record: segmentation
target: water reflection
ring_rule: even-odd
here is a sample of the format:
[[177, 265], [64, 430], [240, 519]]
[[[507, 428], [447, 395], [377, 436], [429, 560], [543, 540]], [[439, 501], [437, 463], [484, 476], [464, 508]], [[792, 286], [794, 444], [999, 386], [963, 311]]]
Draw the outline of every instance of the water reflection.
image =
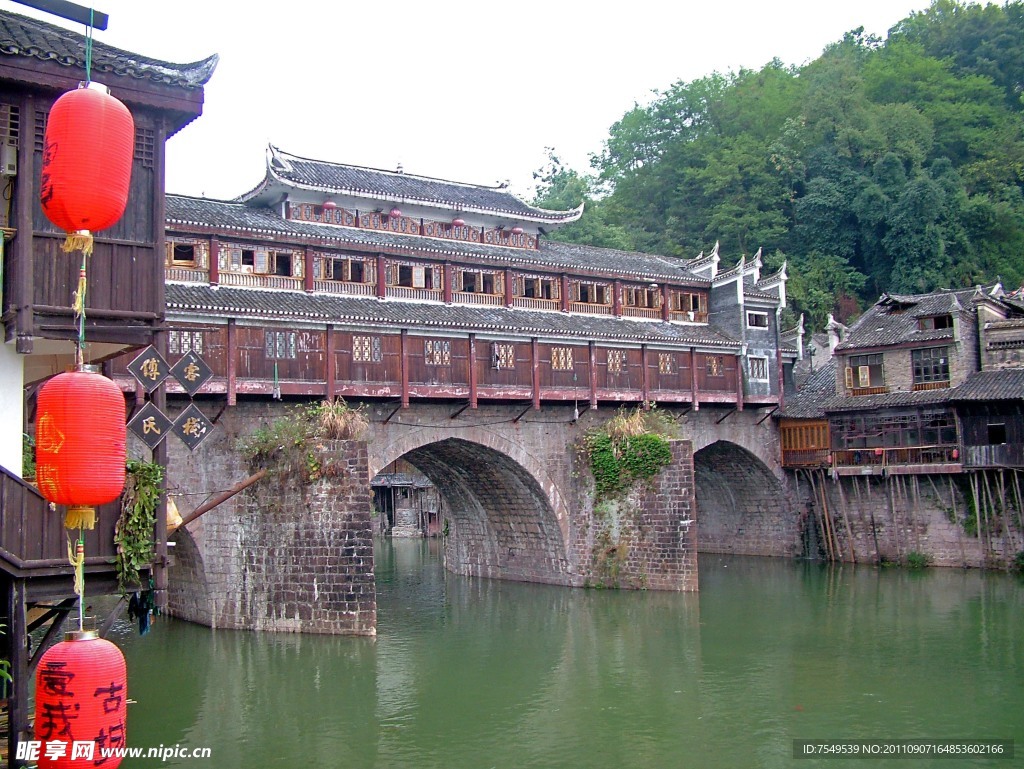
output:
[[933, 569], [922, 575], [868, 568], [830, 568], [779, 560], [703, 556], [700, 595], [579, 590], [461, 578], [444, 573], [429, 541], [378, 542], [379, 635], [376, 639], [221, 632], [167, 620], [142, 639], [122, 629], [133, 699], [129, 725], [131, 745], [210, 746], [216, 767], [324, 766], [329, 767], [702, 767], [791, 766], [793, 738], [974, 737], [1015, 738], [1024, 750], [1024, 657], [1021, 583], [1001, 575]]

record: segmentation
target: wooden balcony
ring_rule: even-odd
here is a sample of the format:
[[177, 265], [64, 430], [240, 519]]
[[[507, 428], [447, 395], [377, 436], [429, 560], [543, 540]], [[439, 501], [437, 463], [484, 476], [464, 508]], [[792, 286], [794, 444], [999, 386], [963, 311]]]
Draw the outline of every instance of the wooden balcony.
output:
[[973, 468], [1024, 468], [1024, 444], [1014, 444], [985, 445], [972, 445], [964, 446], [962, 456], [964, 467]]
[[947, 381], [930, 382], [914, 383], [912, 386], [912, 391], [923, 391], [944, 389], [948, 389], [951, 385], [950, 381], [946, 380]]
[[870, 448], [832, 451], [832, 465], [839, 475], [884, 475], [950, 473], [958, 473], [962, 471], [959, 445], [934, 445], [930, 446], [890, 448]]
[[850, 390], [850, 395], [854, 397], [872, 395], [885, 394], [889, 392], [889, 388], [885, 386], [876, 386], [874, 387], [864, 387], [854, 388]]
[[368, 283], [358, 283], [329, 280], [319, 280], [314, 280], [314, 291], [333, 294], [370, 296], [374, 296], [376, 292], [376, 285]]
[[[5, 571], [18, 577], [66, 575], [69, 583], [73, 572], [67, 557], [68, 537], [63, 525], [63, 508], [53, 510], [35, 487], [0, 466], [0, 565]], [[116, 549], [114, 542], [114, 528], [120, 513], [120, 501], [98, 507], [96, 527], [91, 531], [85, 531], [86, 571], [92, 573], [113, 572]]]

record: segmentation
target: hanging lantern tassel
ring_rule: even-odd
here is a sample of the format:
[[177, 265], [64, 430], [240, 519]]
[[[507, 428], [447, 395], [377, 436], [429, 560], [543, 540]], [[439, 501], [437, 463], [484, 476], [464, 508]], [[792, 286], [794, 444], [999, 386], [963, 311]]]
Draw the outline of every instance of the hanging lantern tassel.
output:
[[[77, 289], [74, 293], [74, 298], [72, 307], [75, 317], [81, 317], [85, 311], [85, 301], [87, 289], [87, 272], [84, 260], [80, 271]], [[88, 248], [91, 250], [91, 240]]]
[[62, 246], [62, 250], [66, 253], [70, 253], [76, 251], [82, 251], [85, 256], [90, 256], [93, 250], [94, 240], [92, 233], [88, 230], [81, 230], [77, 231], [69, 232]]
[[80, 602], [84, 597], [84, 563], [85, 559], [84, 550], [84, 542], [80, 537], [76, 542], [68, 541], [68, 552], [69, 562], [74, 568], [74, 593], [79, 596]]
[[73, 530], [80, 529], [93, 530], [95, 526], [96, 516], [96, 511], [94, 507], [88, 506], [69, 506], [66, 511], [64, 520], [66, 529]]

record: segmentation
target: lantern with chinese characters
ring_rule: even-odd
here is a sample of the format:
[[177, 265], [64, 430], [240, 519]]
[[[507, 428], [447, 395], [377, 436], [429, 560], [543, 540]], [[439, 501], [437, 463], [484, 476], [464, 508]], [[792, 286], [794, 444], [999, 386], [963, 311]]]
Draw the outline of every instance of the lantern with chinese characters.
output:
[[81, 248], [91, 252], [92, 233], [110, 227], [121, 218], [127, 203], [134, 150], [134, 121], [127, 107], [111, 95], [106, 87], [98, 83], [80, 83], [78, 90], [66, 92], [52, 106], [45, 129], [40, 194], [43, 211], [51, 222], [69, 233], [65, 249]]
[[37, 478], [40, 493], [50, 502], [68, 506], [65, 524], [68, 528], [93, 528], [95, 521], [95, 506], [113, 501], [121, 495], [125, 481], [126, 447], [125, 402], [120, 389], [113, 381], [99, 374], [96, 366], [82, 366], [77, 370], [55, 376], [44, 385], [38, 394], [36, 426]]
[[36, 674], [35, 739], [41, 742], [38, 766], [59, 768], [88, 766], [103, 769], [115, 769], [122, 761], [121, 756], [102, 756], [101, 750], [125, 747], [127, 694], [126, 665], [122, 653], [114, 644], [99, 638], [95, 631], [79, 631], [66, 634], [64, 641], [49, 648], [40, 659]]

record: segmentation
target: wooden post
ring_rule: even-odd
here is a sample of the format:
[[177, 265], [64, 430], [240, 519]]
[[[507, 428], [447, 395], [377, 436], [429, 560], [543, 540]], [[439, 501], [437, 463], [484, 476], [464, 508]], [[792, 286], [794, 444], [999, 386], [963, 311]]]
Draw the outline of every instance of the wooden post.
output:
[[621, 317], [623, 313], [622, 310], [622, 282], [620, 279], [616, 279], [613, 284], [613, 313], [615, 317]]
[[647, 345], [641, 345], [642, 382], [642, 399], [645, 404], [650, 401], [650, 376], [648, 364]]
[[382, 299], [386, 298], [386, 262], [384, 254], [376, 254], [376, 267], [377, 279], [376, 294], [377, 298]]
[[588, 342], [589, 352], [589, 401], [591, 408], [597, 408], [598, 404], [597, 395], [596, 353], [596, 343], [592, 340]]
[[[27, 355], [33, 351], [34, 339], [34, 238], [33, 215], [37, 202], [38, 191], [33, 173], [34, 163], [33, 137], [35, 133], [35, 98], [30, 94], [25, 97], [20, 117], [22, 122], [18, 154], [19, 166], [22, 172], [20, 182], [16, 184], [17, 208], [17, 229], [21, 236], [11, 242], [17, 272], [12, 276], [18, 298], [16, 313], [16, 352]], [[161, 219], [161, 227], [165, 221]]]
[[400, 333], [400, 348], [401, 394], [401, 404], [402, 408], [408, 408], [410, 404], [409, 383], [408, 344], [408, 329], [402, 329]]
[[504, 301], [506, 306], [509, 307], [513, 306], [513, 274], [511, 268], [505, 268], [504, 273]]
[[208, 268], [208, 279], [210, 285], [219, 285], [219, 256], [220, 244], [219, 239], [215, 236], [210, 237], [208, 257], [209, 261]]
[[313, 293], [315, 288], [314, 277], [314, 253], [312, 248], [306, 247], [303, 252], [304, 272], [304, 290], [308, 293]]
[[325, 397], [329, 401], [333, 400], [336, 390], [336, 369], [335, 336], [333, 324], [327, 324], [325, 335], [326, 373]]
[[470, 408], [475, 410], [478, 406], [478, 398], [477, 391], [478, 387], [477, 362], [476, 334], [469, 334], [468, 370], [469, 396]]
[[453, 300], [452, 282], [453, 274], [451, 262], [445, 261], [442, 266], [442, 293], [444, 303], [451, 304]]
[[236, 320], [233, 318], [229, 318], [227, 324], [226, 374], [227, 380], [226, 384], [227, 396], [227, 402], [229, 406], [234, 406], [237, 402], [237, 396], [236, 392], [237, 384], [237, 331]]
[[699, 399], [698, 376], [696, 361], [696, 354], [694, 348], [690, 348], [691, 393], [692, 406], [694, 411], [699, 411]]
[[536, 411], [540, 409], [540, 382], [539, 359], [539, 346], [537, 337], [532, 337], [531, 342], [532, 387], [532, 393], [533, 407]]
[[562, 312], [569, 312], [569, 280], [568, 275], [562, 274], [560, 279], [561, 283], [561, 288], [560, 307]]
[[7, 603], [9, 614], [9, 626], [5, 631], [10, 634], [9, 646], [12, 679], [11, 694], [8, 700], [8, 758], [10, 767], [24, 767], [25, 763], [15, 759], [18, 742], [27, 739], [31, 739], [29, 732], [29, 692], [31, 675], [29, 662], [28, 637], [25, 598], [25, 580], [11, 577], [7, 587]]

